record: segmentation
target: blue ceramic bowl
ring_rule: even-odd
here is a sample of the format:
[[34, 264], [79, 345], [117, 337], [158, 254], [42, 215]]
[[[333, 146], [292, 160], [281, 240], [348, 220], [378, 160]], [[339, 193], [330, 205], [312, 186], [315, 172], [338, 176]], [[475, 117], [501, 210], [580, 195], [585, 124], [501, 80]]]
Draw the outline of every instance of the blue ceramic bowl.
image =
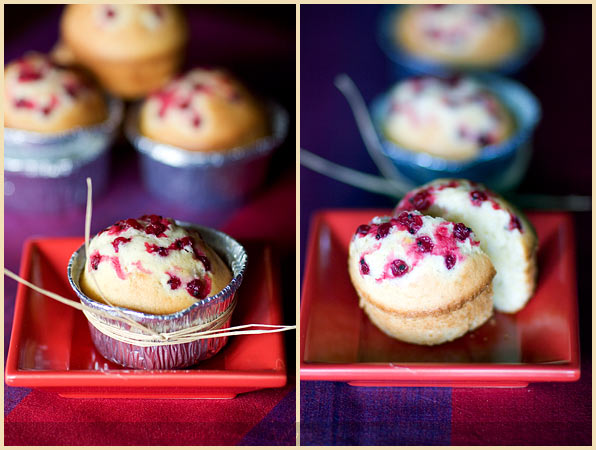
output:
[[371, 114], [376, 131], [379, 136], [384, 154], [408, 180], [417, 185], [443, 177], [457, 177], [482, 182], [499, 191], [513, 190], [520, 182], [530, 161], [532, 136], [541, 116], [541, 109], [538, 101], [531, 92], [518, 82], [498, 76], [486, 74], [474, 77], [496, 95], [513, 116], [517, 130], [510, 139], [499, 144], [484, 147], [474, 159], [459, 161], [450, 160], [423, 153], [409, 151], [386, 138], [383, 129], [384, 120], [390, 108], [390, 93], [388, 92], [376, 98], [370, 106]]
[[511, 11], [520, 31], [520, 44], [516, 52], [495, 66], [487, 66], [477, 69], [468, 66], [460, 67], [437, 62], [429, 59], [425, 59], [413, 55], [399, 45], [393, 37], [393, 31], [394, 22], [408, 5], [394, 5], [383, 8], [379, 19], [378, 32], [377, 36], [379, 45], [388, 58], [394, 63], [393, 68], [398, 79], [414, 75], [427, 74], [439, 76], [448, 76], [456, 72], [494, 72], [502, 74], [514, 74], [527, 64], [542, 44], [543, 36], [543, 28], [541, 20], [534, 8], [527, 5], [501, 5]]

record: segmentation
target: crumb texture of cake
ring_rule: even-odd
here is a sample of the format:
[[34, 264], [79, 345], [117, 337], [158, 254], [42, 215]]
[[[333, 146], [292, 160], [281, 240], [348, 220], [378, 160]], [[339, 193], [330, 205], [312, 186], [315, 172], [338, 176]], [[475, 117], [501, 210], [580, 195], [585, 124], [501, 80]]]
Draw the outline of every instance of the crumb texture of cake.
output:
[[461, 179], [438, 179], [408, 193], [396, 207], [395, 214], [399, 215], [408, 210], [415, 210], [454, 222], [460, 222], [473, 229], [482, 249], [490, 258], [497, 272], [493, 281], [494, 305], [497, 310], [508, 313], [514, 313], [523, 308], [533, 295], [536, 285], [537, 262], [536, 257], [538, 242], [535, 231], [526, 217], [510, 203], [481, 184]]
[[156, 141], [192, 151], [205, 152], [223, 152], [251, 144], [268, 134], [268, 124], [264, 107], [252, 96], [244, 86], [225, 71], [220, 69], [196, 68], [172, 81], [146, 99], [142, 105], [139, 116], [139, 126], [142, 134]]
[[469, 67], [483, 67], [497, 65], [515, 53], [520, 46], [520, 31], [510, 11], [502, 5], [473, 5], [454, 4], [450, 5], [412, 5], [405, 8], [398, 18], [395, 25], [395, 40], [412, 54], [421, 58], [451, 65]]
[[351, 279], [360, 299], [360, 305], [375, 324], [389, 335], [408, 342], [432, 345], [452, 340], [481, 325], [492, 315], [491, 282], [495, 272], [489, 259], [481, 249], [472, 230], [460, 223], [452, 223], [440, 218], [425, 216], [416, 211], [406, 211], [394, 217], [374, 217], [371, 222], [358, 227], [350, 243], [348, 267]]
[[113, 305], [151, 314], [168, 314], [183, 310], [198, 301], [217, 294], [228, 285], [232, 278], [232, 273], [215, 251], [206, 244], [197, 231], [180, 227], [171, 219], [155, 215], [146, 215], [136, 219], [122, 220], [98, 233], [90, 242], [88, 259], [80, 280], [82, 290], [89, 298], [102, 302], [102, 294]]
[[426, 76], [413, 78], [400, 82], [391, 90], [384, 125], [384, 135], [403, 149], [415, 152], [421, 152], [447, 159], [462, 160], [476, 157], [483, 147], [499, 144], [511, 137], [514, 131], [514, 121], [508, 110], [496, 96], [475, 79], [465, 77], [439, 78]]
[[138, 98], [158, 88], [170, 79], [177, 70], [182, 60], [188, 37], [187, 25], [180, 8], [174, 5], [114, 4], [74, 4], [66, 6], [61, 22], [61, 40], [66, 49], [62, 49], [63, 54], [67, 54], [79, 64], [83, 65], [95, 74], [103, 85], [114, 94], [127, 98]]
[[107, 106], [100, 89], [78, 71], [58, 66], [52, 63], [48, 57], [40, 53], [32, 52], [8, 64], [4, 71], [5, 80], [4, 89], [4, 126], [11, 128], [40, 132], [59, 132], [99, 123], [107, 118]]

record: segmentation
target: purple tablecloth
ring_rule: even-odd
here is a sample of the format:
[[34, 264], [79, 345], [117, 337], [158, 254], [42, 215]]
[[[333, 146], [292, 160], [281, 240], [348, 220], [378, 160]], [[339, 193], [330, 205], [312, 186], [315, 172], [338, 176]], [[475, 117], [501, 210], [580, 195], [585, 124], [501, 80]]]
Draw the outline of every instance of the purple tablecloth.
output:
[[[146, 400], [124, 399], [68, 399], [43, 391], [5, 386], [5, 445], [293, 445], [295, 441], [295, 334], [290, 332], [285, 334], [289, 382], [285, 388], [263, 390], [242, 395], [232, 400]], [[286, 144], [274, 155], [267, 182], [262, 190], [244, 206], [234, 210], [196, 213], [149, 196], [142, 188], [135, 153], [122, 138], [112, 149], [112, 175], [109, 189], [94, 205], [92, 232], [96, 231], [120, 219], [153, 213], [219, 228], [239, 239], [261, 240], [273, 244], [281, 263], [287, 270], [282, 271], [282, 296], [284, 304], [284, 323], [295, 323], [295, 192], [294, 123], [292, 119]], [[261, 92], [279, 101], [294, 116], [295, 106], [295, 6], [185, 6], [191, 32], [188, 67], [197, 64], [222, 65], [229, 67]], [[48, 51], [57, 39], [60, 7], [49, 5], [5, 7], [5, 57], [7, 62], [30, 50]], [[24, 214], [5, 210], [4, 266], [18, 273], [24, 239], [35, 236], [83, 236], [84, 210], [80, 209], [56, 215]], [[4, 328], [5, 356], [9, 344], [17, 284], [5, 277]]]
[[[306, 445], [348, 444], [357, 445], [475, 445], [480, 444], [503, 445], [590, 445], [591, 438], [591, 218], [589, 213], [575, 214], [582, 369], [581, 379], [574, 383], [537, 383], [521, 389], [421, 388], [360, 388], [332, 382], [301, 382], [301, 444]], [[343, 72], [352, 77], [368, 103], [394, 81], [391, 66], [375, 41], [379, 6], [343, 6], [301, 5], [301, 120], [300, 141], [301, 147], [343, 165], [376, 174], [375, 167], [365, 150], [346, 100], [333, 85], [334, 76]], [[543, 109], [542, 121], [536, 132], [533, 156], [529, 170], [520, 188], [520, 192], [558, 194], [591, 194], [591, 10], [589, 6], [551, 6], [537, 7], [545, 27], [545, 44], [529, 65], [516, 77], [538, 97]], [[353, 188], [301, 168], [301, 263], [304, 270], [305, 252], [311, 216], [318, 209], [337, 207], [394, 207], [392, 200]]]

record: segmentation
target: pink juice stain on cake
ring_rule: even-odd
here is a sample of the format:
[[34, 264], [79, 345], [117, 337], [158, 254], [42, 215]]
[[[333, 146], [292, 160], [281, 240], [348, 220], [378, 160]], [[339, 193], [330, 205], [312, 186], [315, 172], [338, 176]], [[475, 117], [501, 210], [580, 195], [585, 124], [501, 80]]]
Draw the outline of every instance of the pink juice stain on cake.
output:
[[435, 248], [433, 254], [442, 255], [444, 258], [447, 269], [453, 268], [456, 262], [463, 259], [456, 242], [455, 238], [448, 228], [448, 222], [445, 222], [436, 228], [434, 232]]
[[117, 275], [120, 279], [124, 280], [127, 278], [126, 275], [122, 269], [120, 263], [119, 258], [115, 256], [111, 256], [113, 257], [109, 257], [110, 260], [114, 269], [115, 270]]
[[139, 260], [137, 261], [132, 263], [133, 266], [137, 267], [138, 270], [143, 273], [148, 274], [152, 274], [152, 272], [144, 267], [142, 264], [143, 263]]
[[16, 100], [15, 99], [14, 105], [16, 108], [33, 109], [34, 109], [36, 105], [33, 101], [27, 99], [21, 98]]
[[153, 97], [157, 99], [160, 103], [160, 106], [158, 112], [159, 117], [163, 118], [167, 112], [169, 108], [176, 106], [177, 102], [176, 91], [178, 89], [172, 88], [167, 90], [163, 90], [153, 94]]
[[94, 251], [90, 256], [89, 260], [92, 270], [97, 270], [99, 265], [101, 262], [109, 259], [109, 257], [105, 255], [101, 255], [98, 251]]
[[42, 113], [47, 116], [48, 115], [59, 105], [59, 101], [57, 96], [54, 94], [52, 94], [50, 101], [46, 106], [42, 108]]

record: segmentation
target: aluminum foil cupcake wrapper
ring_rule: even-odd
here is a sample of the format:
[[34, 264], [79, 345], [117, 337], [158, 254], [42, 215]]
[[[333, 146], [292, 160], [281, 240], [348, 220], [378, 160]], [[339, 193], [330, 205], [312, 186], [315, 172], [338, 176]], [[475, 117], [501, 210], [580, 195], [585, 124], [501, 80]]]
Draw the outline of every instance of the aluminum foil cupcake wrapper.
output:
[[271, 135], [259, 140], [250, 146], [242, 147], [223, 153], [219, 152], [207, 153], [195, 152], [157, 142], [140, 134], [138, 127], [139, 104], [132, 107], [126, 119], [125, 131], [128, 139], [139, 153], [142, 177], [146, 189], [154, 196], [197, 210], [229, 208], [240, 204], [259, 188], [265, 177], [271, 155], [284, 141], [288, 132], [289, 120], [287, 112], [279, 105], [273, 102], [267, 102], [267, 108], [272, 129]]
[[526, 5], [501, 5], [509, 10], [520, 31], [520, 40], [518, 48], [512, 55], [495, 65], [482, 68], [472, 68], [467, 66], [459, 67], [426, 59], [413, 55], [399, 45], [396, 41], [393, 34], [393, 28], [396, 20], [407, 5], [396, 5], [386, 7], [382, 10], [379, 20], [377, 39], [381, 48], [386, 55], [394, 64], [395, 75], [400, 78], [423, 74], [427, 74], [439, 76], [448, 76], [458, 71], [469, 72], [493, 72], [510, 75], [518, 72], [528, 63], [540, 47], [543, 40], [543, 25], [537, 13], [533, 7]]
[[530, 161], [532, 137], [535, 129], [541, 118], [541, 110], [539, 102], [529, 90], [515, 81], [494, 75], [483, 74], [474, 77], [498, 97], [512, 114], [515, 122], [515, 133], [504, 142], [481, 149], [477, 157], [469, 160], [457, 161], [442, 158], [423, 153], [411, 151], [386, 138], [383, 130], [384, 122], [390, 108], [390, 92], [375, 98], [370, 107], [373, 123], [381, 142], [383, 152], [404, 176], [417, 186], [441, 177], [457, 177], [485, 183], [495, 190], [504, 191], [514, 189], [521, 180]]
[[86, 177], [92, 177], [94, 185], [94, 197], [100, 195], [107, 185], [109, 172], [109, 148], [122, 121], [123, 105], [119, 99], [108, 98], [108, 118], [99, 124], [58, 133], [42, 133], [8, 128], [4, 128], [4, 143], [5, 203], [8, 208], [33, 212], [56, 212], [86, 203]]
[[[222, 291], [211, 297], [198, 301], [184, 310], [169, 315], [155, 315], [118, 307], [113, 307], [96, 301], [86, 296], [80, 288], [79, 279], [85, 264], [85, 250], [84, 245], [74, 252], [69, 262], [67, 271], [69, 282], [83, 304], [99, 311], [104, 311], [115, 317], [119, 316], [116, 310], [120, 311], [130, 318], [156, 332], [171, 332], [211, 322], [222, 316], [228, 309], [234, 307], [236, 292], [242, 281], [248, 257], [243, 247], [228, 235], [212, 229], [184, 222], [175, 221], [178, 226], [198, 231], [208, 245], [218, 253], [232, 270], [233, 279]], [[227, 341], [227, 337], [217, 337], [180, 344], [151, 346], [144, 347], [122, 342], [104, 334], [89, 323], [91, 337], [97, 349], [105, 358], [123, 366], [136, 369], [163, 370], [189, 367], [218, 353]], [[118, 320], [96, 316], [101, 322], [124, 329], [129, 330], [131, 326]], [[225, 328], [230, 326], [231, 318], [220, 327]]]

